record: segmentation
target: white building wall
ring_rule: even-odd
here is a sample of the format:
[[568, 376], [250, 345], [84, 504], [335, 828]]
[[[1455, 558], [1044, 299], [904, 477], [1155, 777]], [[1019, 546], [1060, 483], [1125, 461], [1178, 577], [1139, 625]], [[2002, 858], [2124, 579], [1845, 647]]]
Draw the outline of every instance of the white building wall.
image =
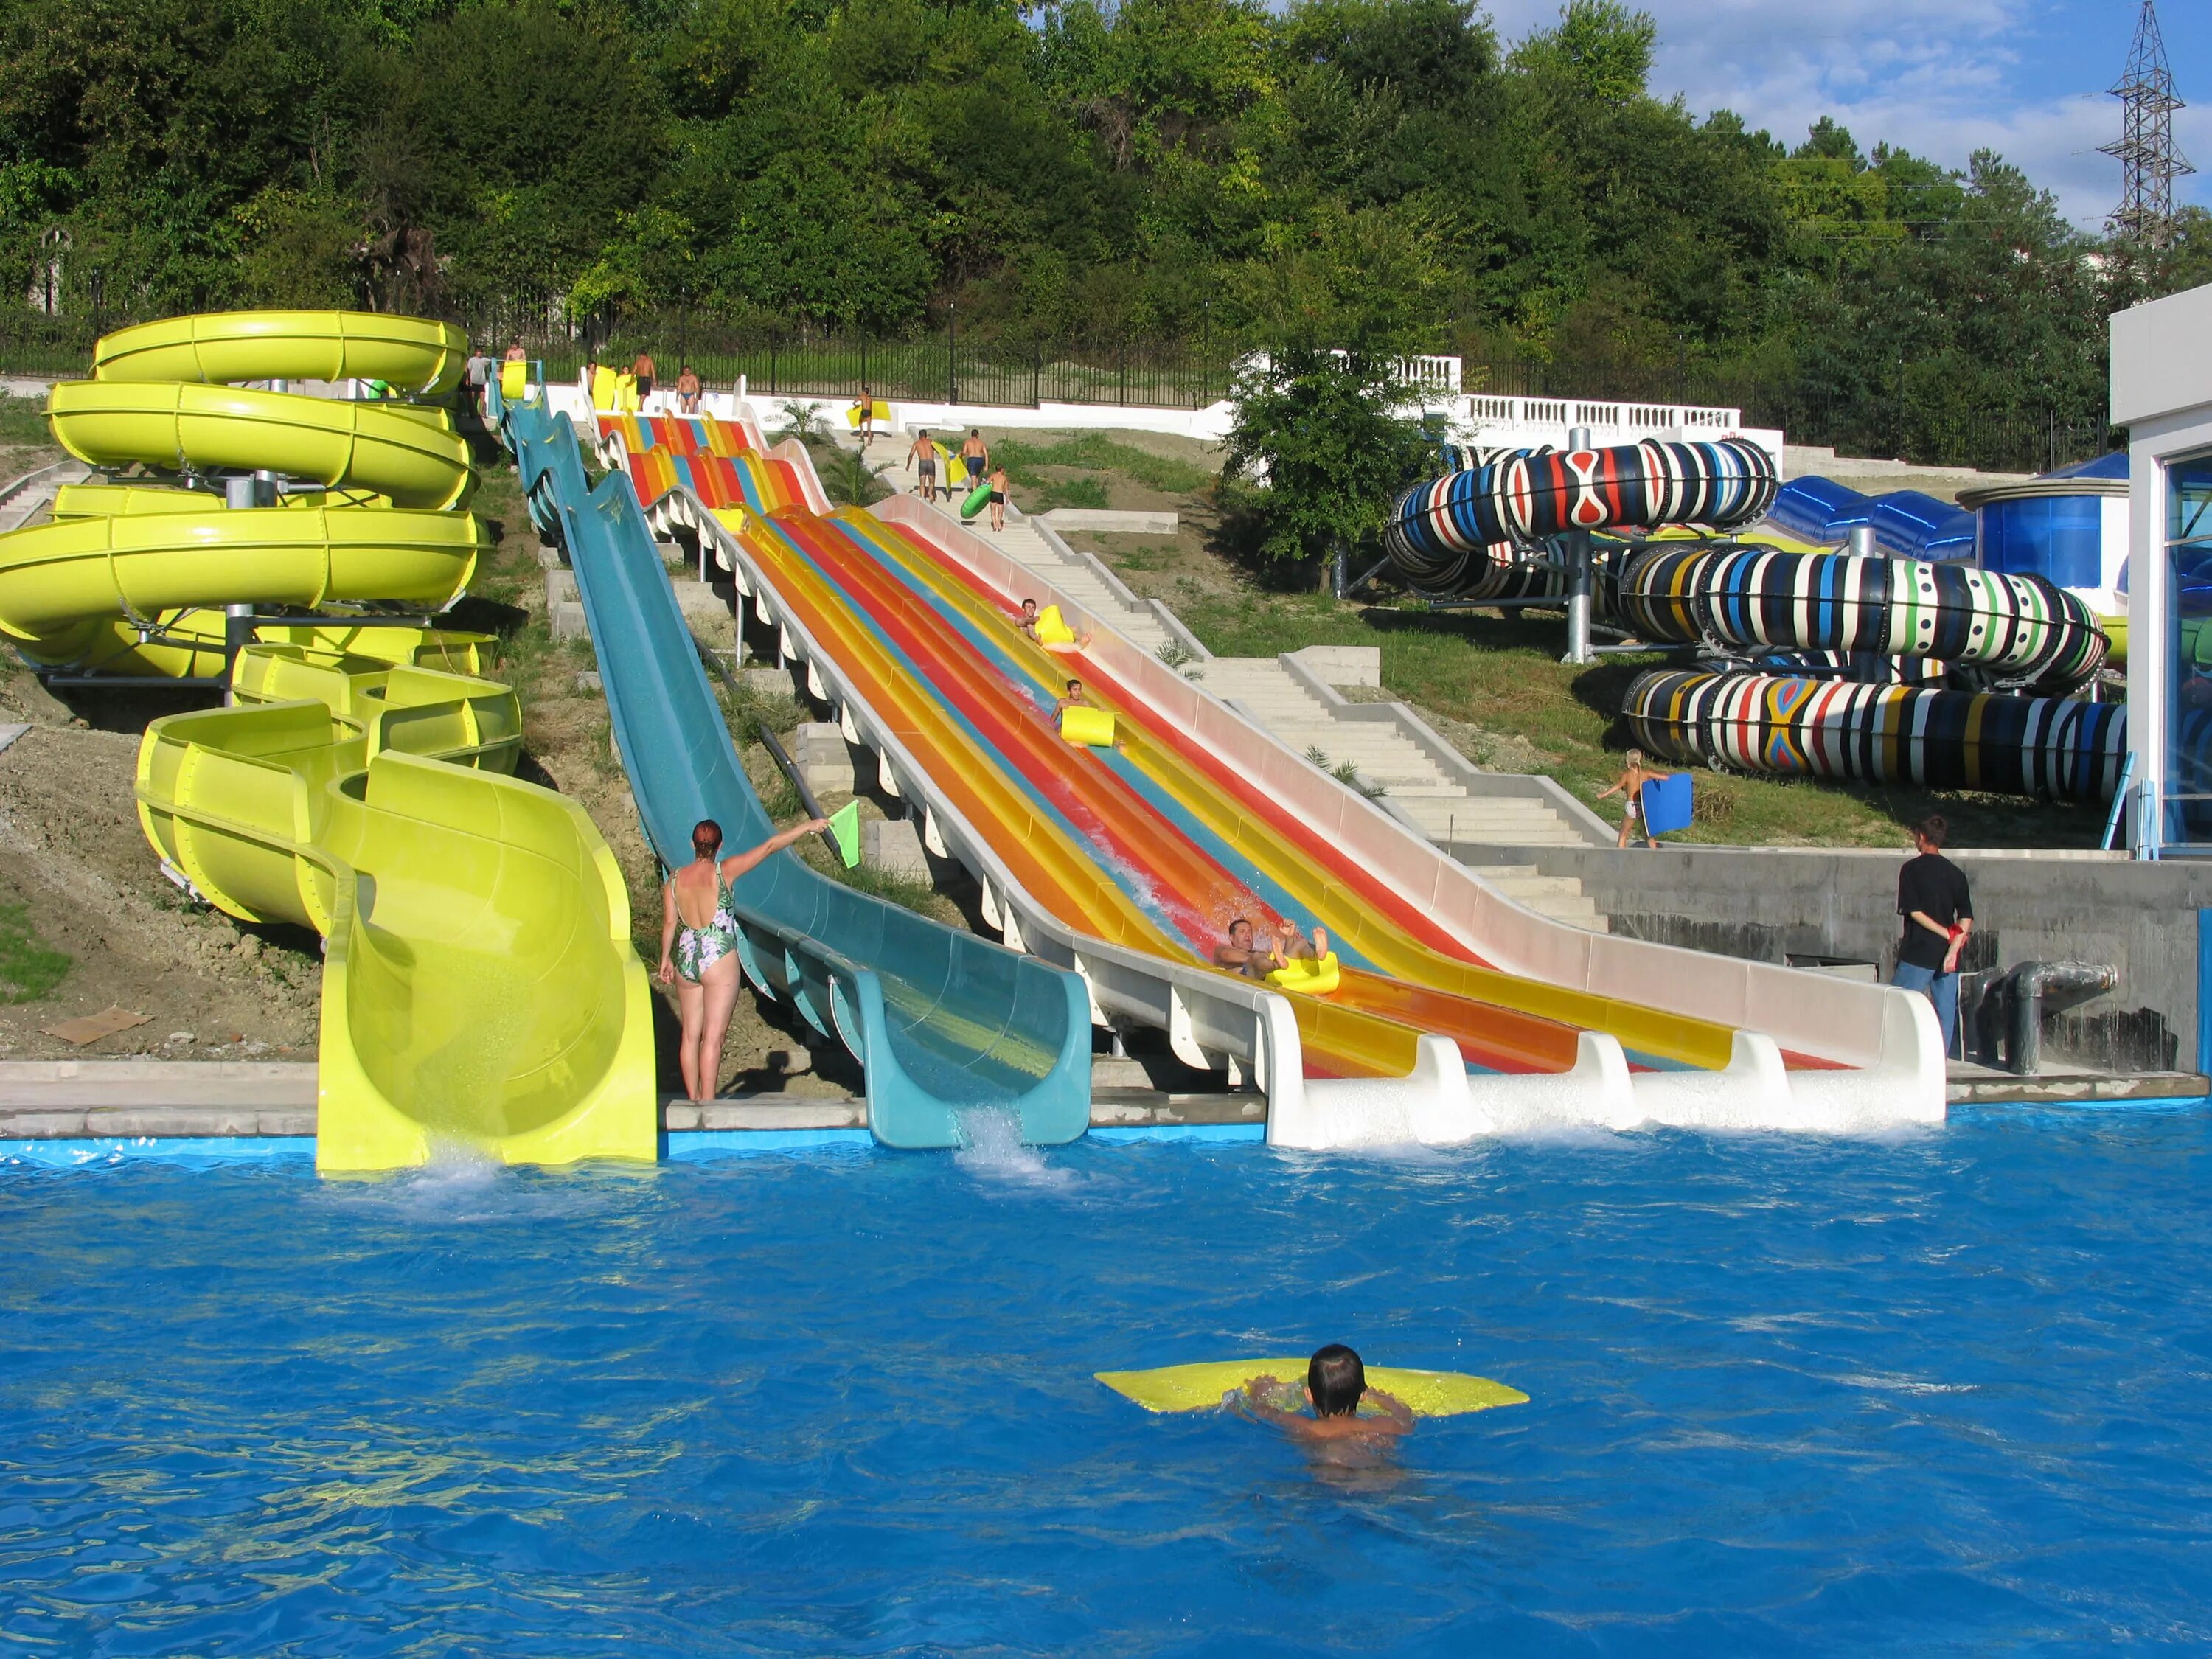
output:
[[2164, 842], [2163, 812], [2139, 811], [2139, 802], [2160, 803], [2169, 789], [2166, 744], [2173, 694], [2172, 665], [2166, 644], [2172, 624], [2164, 543], [2166, 519], [2166, 464], [2174, 458], [2212, 449], [2212, 285], [2118, 312], [2110, 319], [2111, 420], [2129, 428], [2130, 464], [2129, 577], [2130, 622], [2128, 689], [2130, 740], [2136, 751], [2135, 795], [2130, 803], [2130, 840], [2140, 855], [2154, 856]]

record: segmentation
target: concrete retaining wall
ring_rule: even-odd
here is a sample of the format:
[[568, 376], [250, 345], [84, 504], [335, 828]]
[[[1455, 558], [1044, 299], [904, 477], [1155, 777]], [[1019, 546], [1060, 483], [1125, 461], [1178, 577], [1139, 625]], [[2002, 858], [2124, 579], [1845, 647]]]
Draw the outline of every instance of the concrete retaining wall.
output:
[[[2198, 1053], [2198, 910], [2212, 906], [2212, 867], [2094, 854], [2014, 854], [1961, 850], [1952, 854], [1972, 882], [1978, 924], [1962, 966], [1960, 1018], [1974, 1056], [1990, 1054], [1977, 1023], [1983, 989], [1999, 974], [2027, 960], [2071, 960], [2112, 963], [2120, 974], [2117, 990], [2075, 1009], [2045, 1016], [2045, 1042], [2051, 1060], [2120, 1071], [2204, 1070], [2209, 1058]], [[1535, 863], [1544, 874], [1577, 876], [1617, 933], [1770, 963], [1822, 959], [1875, 963], [1884, 980], [1893, 969], [1899, 928], [1894, 902], [1903, 851], [1671, 847], [1658, 853], [1607, 848], [1454, 847], [1468, 861]]]

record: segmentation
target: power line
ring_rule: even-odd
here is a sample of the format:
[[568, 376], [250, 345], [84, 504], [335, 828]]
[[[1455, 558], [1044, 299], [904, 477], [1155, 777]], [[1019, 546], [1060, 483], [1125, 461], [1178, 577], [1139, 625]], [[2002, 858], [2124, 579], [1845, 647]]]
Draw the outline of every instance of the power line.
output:
[[2123, 137], [2100, 150], [2121, 161], [2124, 174], [2121, 200], [2108, 220], [2114, 237], [2162, 246], [2172, 235], [2173, 179], [2197, 171], [2175, 148], [2172, 133], [2172, 112], [2185, 106], [2176, 92], [2153, 1], [2142, 0], [2127, 68], [2110, 93], [2124, 101]]

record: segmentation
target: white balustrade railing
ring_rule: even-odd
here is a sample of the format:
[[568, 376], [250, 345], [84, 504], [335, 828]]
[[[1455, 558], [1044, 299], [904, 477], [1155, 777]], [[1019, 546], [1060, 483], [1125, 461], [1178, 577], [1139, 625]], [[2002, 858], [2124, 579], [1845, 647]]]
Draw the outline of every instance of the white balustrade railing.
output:
[[1589, 428], [1595, 433], [1636, 434], [1699, 429], [1723, 432], [1741, 431], [1743, 421], [1740, 409], [1553, 398], [1533, 398], [1476, 393], [1466, 398], [1466, 419], [1480, 433], [1484, 428], [1541, 427]]
[[1456, 356], [1423, 356], [1401, 359], [1397, 367], [1398, 379], [1403, 383], [1431, 392], [1456, 396], [1462, 392], [1463, 360]]

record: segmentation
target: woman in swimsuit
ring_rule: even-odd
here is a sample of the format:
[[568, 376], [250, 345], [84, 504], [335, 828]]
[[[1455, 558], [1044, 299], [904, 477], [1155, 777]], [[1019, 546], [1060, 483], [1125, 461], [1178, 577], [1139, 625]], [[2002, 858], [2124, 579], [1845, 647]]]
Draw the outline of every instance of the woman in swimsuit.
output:
[[718, 1085], [720, 1054], [738, 992], [738, 925], [730, 890], [730, 883], [805, 836], [827, 828], [827, 819], [815, 819], [781, 832], [748, 851], [717, 861], [723, 835], [718, 823], [702, 819], [691, 832], [695, 861], [672, 874], [665, 884], [663, 945], [658, 977], [677, 989], [681, 1018], [681, 1066], [688, 1098], [696, 1103], [712, 1099]]

